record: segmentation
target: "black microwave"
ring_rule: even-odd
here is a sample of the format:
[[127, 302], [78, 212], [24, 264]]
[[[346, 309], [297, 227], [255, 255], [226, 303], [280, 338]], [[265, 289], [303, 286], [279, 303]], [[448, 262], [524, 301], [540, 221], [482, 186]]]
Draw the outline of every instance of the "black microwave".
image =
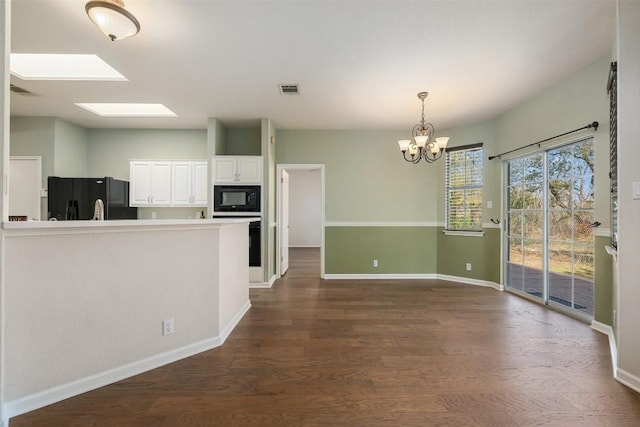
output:
[[213, 193], [214, 212], [260, 212], [260, 186], [226, 185], [215, 185]]

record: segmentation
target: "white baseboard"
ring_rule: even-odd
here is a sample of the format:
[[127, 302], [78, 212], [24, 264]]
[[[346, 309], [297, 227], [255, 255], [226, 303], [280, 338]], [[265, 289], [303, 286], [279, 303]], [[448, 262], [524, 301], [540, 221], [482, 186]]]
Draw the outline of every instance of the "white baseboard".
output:
[[325, 274], [325, 279], [330, 280], [374, 280], [395, 279], [399, 280], [412, 279], [428, 279], [433, 280], [437, 279], [472, 285], [488, 287], [501, 291], [503, 291], [504, 287], [498, 283], [475, 279], [437, 274]]
[[400, 280], [409, 279], [436, 279], [436, 274], [325, 274], [324, 278], [328, 280], [375, 280], [396, 279]]
[[610, 353], [611, 357], [612, 365], [612, 373], [614, 378], [616, 378], [617, 366], [617, 347], [615, 335], [611, 326], [594, 320], [591, 323], [591, 328], [596, 331], [604, 334], [608, 336], [609, 340]]
[[250, 282], [249, 284], [249, 288], [271, 288], [276, 280], [277, 279], [276, 275], [273, 275], [268, 282]]
[[478, 286], [489, 287], [495, 289], [499, 291], [504, 291], [504, 286], [498, 283], [477, 279], [461, 277], [457, 276], [453, 276], [438, 274], [436, 279], [450, 281], [460, 283], [474, 285]]
[[251, 306], [251, 301], [247, 301], [240, 310], [236, 313], [220, 335], [213, 337], [143, 359], [49, 389], [8, 402], [3, 407], [3, 416], [5, 425], [9, 425], [8, 419], [75, 396], [116, 382], [174, 362], [217, 347], [221, 346], [238, 323]]
[[640, 393], [640, 377], [627, 372], [622, 369], [618, 368], [616, 372], [615, 378], [621, 383], [634, 390], [635, 391]]
[[247, 300], [243, 306], [238, 311], [229, 322], [225, 328], [224, 328], [220, 334], [220, 345], [224, 344], [224, 343], [233, 330], [248, 311], [251, 307], [251, 301]]
[[640, 393], [640, 377], [630, 373], [618, 367], [617, 345], [615, 335], [611, 326], [596, 321], [592, 321], [591, 328], [608, 336], [612, 362], [613, 376], [616, 380], [635, 391]]

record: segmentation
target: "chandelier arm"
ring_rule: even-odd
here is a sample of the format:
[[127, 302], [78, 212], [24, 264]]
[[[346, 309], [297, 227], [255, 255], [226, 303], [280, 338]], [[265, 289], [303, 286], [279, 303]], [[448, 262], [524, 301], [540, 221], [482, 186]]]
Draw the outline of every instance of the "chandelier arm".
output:
[[406, 151], [404, 151], [403, 154], [404, 160], [411, 163], [416, 164], [420, 161], [420, 153], [417, 154], [419, 155], [413, 156], [415, 155], [410, 155], [410, 158], [407, 158]]

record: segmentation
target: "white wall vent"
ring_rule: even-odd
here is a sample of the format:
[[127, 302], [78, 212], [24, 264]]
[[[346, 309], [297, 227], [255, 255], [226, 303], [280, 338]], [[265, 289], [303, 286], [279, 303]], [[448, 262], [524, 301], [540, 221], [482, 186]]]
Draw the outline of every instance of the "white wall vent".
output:
[[295, 95], [299, 94], [299, 85], [297, 84], [279, 84], [280, 93], [283, 95]]

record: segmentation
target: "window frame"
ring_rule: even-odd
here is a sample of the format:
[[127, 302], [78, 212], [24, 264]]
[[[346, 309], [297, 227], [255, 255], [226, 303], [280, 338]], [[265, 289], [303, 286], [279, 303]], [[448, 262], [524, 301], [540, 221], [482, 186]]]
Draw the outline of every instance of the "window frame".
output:
[[[467, 145], [447, 148], [445, 151], [445, 222], [444, 233], [447, 235], [480, 236], [484, 235], [482, 218], [484, 190], [484, 180], [483, 143]], [[466, 192], [472, 190], [480, 190], [480, 221], [477, 228], [451, 228], [450, 219], [450, 193], [452, 190]], [[459, 152], [464, 151], [465, 158], [464, 177], [465, 184], [461, 186], [451, 186], [450, 155], [455, 152]], [[479, 174], [474, 176], [471, 181], [479, 182], [479, 184], [467, 184], [466, 179], [469, 169], [467, 163], [467, 154], [473, 152], [480, 151], [479, 159], [480, 163]], [[464, 217], [468, 219], [471, 215], [465, 202], [464, 211]]]

